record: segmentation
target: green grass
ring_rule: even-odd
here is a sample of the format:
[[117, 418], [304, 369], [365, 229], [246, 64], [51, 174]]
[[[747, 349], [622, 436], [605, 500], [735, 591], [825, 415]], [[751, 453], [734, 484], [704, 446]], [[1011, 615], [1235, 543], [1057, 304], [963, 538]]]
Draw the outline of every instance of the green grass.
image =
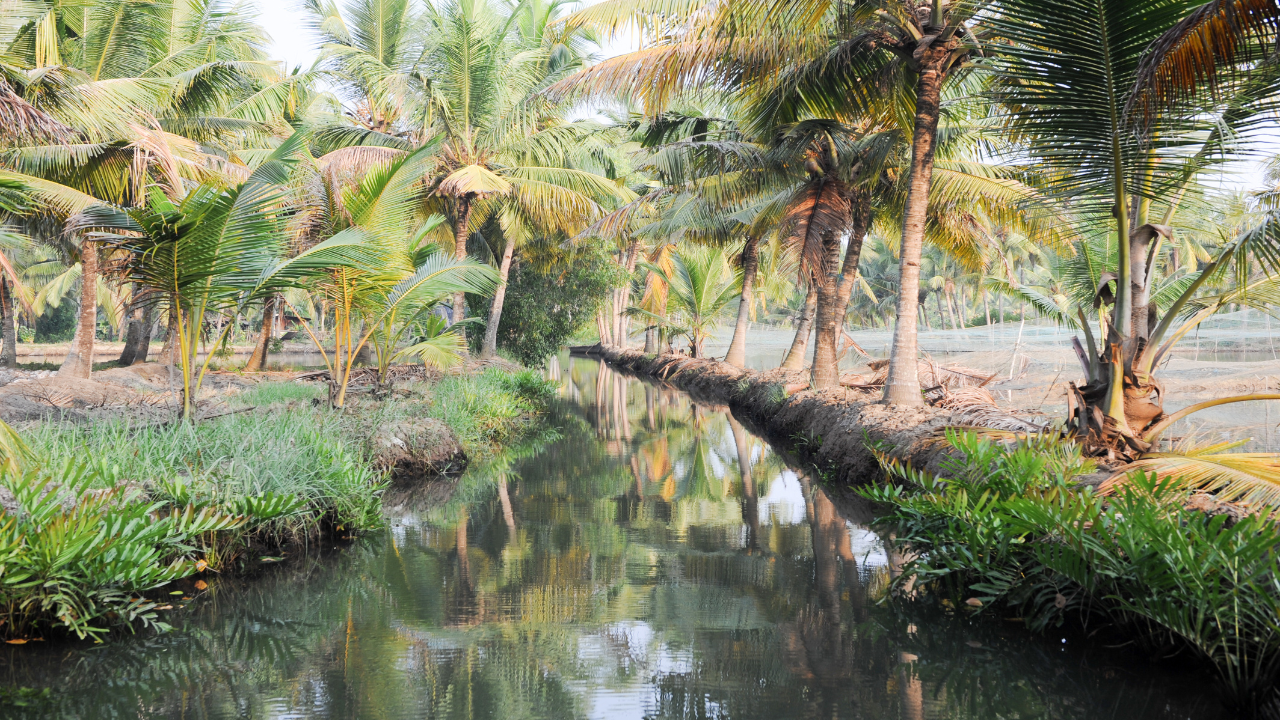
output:
[[469, 454], [485, 456], [493, 453], [502, 445], [524, 433], [534, 421], [534, 414], [542, 411], [556, 387], [531, 370], [511, 373], [491, 368], [476, 376], [447, 377], [432, 388], [426, 415], [443, 421], [456, 433]]
[[194, 423], [147, 426], [116, 420], [77, 424], [46, 422], [25, 430], [21, 439], [0, 426], [0, 483], [17, 499], [19, 510], [11, 514], [0, 511], [0, 635], [10, 637], [68, 631], [82, 637], [99, 637], [110, 624], [164, 626], [157, 614], [168, 601], [161, 588], [208, 565], [226, 571], [245, 566], [261, 553], [278, 554], [289, 542], [314, 539], [327, 527], [351, 533], [379, 526], [385, 478], [372, 470], [365, 448], [369, 432], [385, 421], [437, 417], [453, 428], [472, 457], [490, 457], [529, 434], [554, 387], [535, 374], [489, 371], [473, 377], [453, 377], [419, 388], [400, 400], [362, 400], [354, 410], [339, 414], [326, 408], [326, 387], [317, 383], [261, 383], [233, 397], [233, 406], [252, 410]]

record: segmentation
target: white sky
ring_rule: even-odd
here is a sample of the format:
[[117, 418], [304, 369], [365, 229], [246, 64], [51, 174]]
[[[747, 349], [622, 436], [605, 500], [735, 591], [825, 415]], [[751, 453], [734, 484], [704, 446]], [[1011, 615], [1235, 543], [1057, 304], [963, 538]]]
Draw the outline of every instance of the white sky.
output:
[[[300, 0], [253, 0], [258, 7], [262, 24], [271, 35], [274, 56], [286, 62], [290, 69], [300, 65], [308, 68], [318, 56], [317, 40], [308, 29], [304, 20], [305, 15]], [[1232, 163], [1218, 179], [1204, 178], [1204, 183], [1228, 190], [1253, 190], [1261, 187], [1266, 163], [1265, 156], [1256, 159]], [[1280, 122], [1276, 127], [1257, 133], [1260, 154], [1270, 157], [1280, 153]], [[636, 42], [611, 43], [604, 51], [606, 57], [633, 49]], [[586, 5], [599, 0], [587, 0]]]

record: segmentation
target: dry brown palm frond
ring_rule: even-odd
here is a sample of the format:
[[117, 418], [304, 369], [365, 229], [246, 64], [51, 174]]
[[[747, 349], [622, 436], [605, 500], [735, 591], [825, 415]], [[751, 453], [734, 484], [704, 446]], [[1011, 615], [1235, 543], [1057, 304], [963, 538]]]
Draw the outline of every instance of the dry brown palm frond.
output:
[[654, 190], [606, 214], [572, 238], [573, 242], [594, 237], [610, 240], [626, 236], [631, 232], [638, 221], [653, 221], [659, 216], [655, 203], [665, 195], [672, 191], [668, 188], [662, 187]]
[[1271, 51], [1276, 39], [1276, 30], [1280, 22], [1280, 4], [1272, 0], [1214, 0], [1207, 3], [1175, 25], [1151, 45], [1139, 69], [1136, 89], [1125, 111], [1136, 120], [1148, 122], [1159, 107], [1180, 101], [1195, 93], [1198, 88], [1205, 87], [1212, 93], [1216, 92], [1220, 72], [1225, 69], [1236, 72]]
[[326, 183], [335, 195], [340, 195], [340, 190], [359, 182], [371, 169], [389, 163], [406, 154], [404, 150], [375, 146], [353, 146], [332, 151], [319, 158], [317, 164]]
[[850, 221], [850, 206], [846, 184], [834, 178], [824, 178], [810, 182], [800, 190], [782, 222], [787, 232], [784, 241], [800, 259], [802, 269], [810, 277], [825, 280], [825, 271], [828, 250], [824, 238], [832, 234], [838, 235], [844, 232]]
[[56, 143], [70, 142], [78, 136], [77, 132], [51, 116], [37, 109], [16, 93], [8, 82], [0, 79], [0, 139], [0, 143], [11, 146], [24, 142], [41, 143], [49, 142]]
[[1213, 493], [1218, 500], [1256, 506], [1280, 507], [1280, 455], [1272, 453], [1230, 453], [1225, 451], [1239, 447], [1238, 443], [1218, 443], [1188, 448], [1181, 452], [1149, 453], [1124, 467], [1100, 486], [1099, 492], [1108, 493], [1126, 483], [1131, 472], [1142, 471], [1155, 474], [1163, 479], [1172, 478], [1188, 490], [1198, 490]]
[[674, 272], [674, 266], [672, 256], [676, 246], [670, 243], [663, 243], [657, 247], [649, 254], [648, 263], [661, 269], [662, 273], [649, 272], [646, 279], [645, 290], [638, 307], [652, 314], [662, 316], [666, 314], [670, 289], [664, 277], [671, 277]]
[[1019, 433], [1034, 433], [1041, 432], [1045, 429], [1044, 425], [1015, 415], [999, 407], [989, 391], [982, 387], [969, 386], [952, 390], [945, 387], [941, 398], [935, 402], [936, 406], [951, 410], [955, 418], [962, 426]]

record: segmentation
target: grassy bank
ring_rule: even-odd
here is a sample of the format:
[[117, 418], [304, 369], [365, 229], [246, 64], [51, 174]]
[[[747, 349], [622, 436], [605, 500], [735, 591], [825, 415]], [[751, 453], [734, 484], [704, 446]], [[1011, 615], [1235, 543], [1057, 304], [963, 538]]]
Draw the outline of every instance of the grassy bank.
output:
[[470, 455], [483, 457], [529, 430], [552, 390], [536, 374], [489, 370], [473, 376], [452, 376], [433, 384], [414, 383], [387, 400], [364, 399], [344, 414], [324, 407], [325, 388], [320, 384], [264, 383], [230, 399], [232, 414], [201, 422], [150, 426], [115, 420], [76, 425], [47, 422], [5, 436], [8, 464], [0, 473], [0, 564], [0, 635], [14, 639], [71, 632], [78, 637], [98, 637], [113, 625], [162, 625], [163, 612], [174, 609], [168, 584], [204, 571], [235, 572], [281, 557], [290, 548], [338, 531], [342, 536], [379, 526], [386, 477], [372, 469], [367, 441], [372, 431], [387, 422], [435, 417], [451, 427]]
[[1110, 497], [1077, 487], [1071, 478], [1090, 469], [1075, 446], [1037, 438], [1009, 448], [978, 437], [951, 433], [947, 438], [960, 457], [948, 461], [944, 479], [886, 462], [900, 484], [864, 489], [861, 494], [892, 509], [884, 521], [913, 557], [896, 581], [899, 594], [930, 594], [957, 612], [1001, 612], [1021, 619], [1038, 632], [1067, 623], [1082, 623], [1092, 635], [1135, 643], [1154, 658], [1184, 656], [1212, 668], [1228, 703], [1252, 716], [1276, 700], [1274, 686], [1280, 672], [1280, 530], [1273, 519], [1257, 515], [1235, 520], [1187, 508], [1189, 493], [1172, 483], [1137, 474]]

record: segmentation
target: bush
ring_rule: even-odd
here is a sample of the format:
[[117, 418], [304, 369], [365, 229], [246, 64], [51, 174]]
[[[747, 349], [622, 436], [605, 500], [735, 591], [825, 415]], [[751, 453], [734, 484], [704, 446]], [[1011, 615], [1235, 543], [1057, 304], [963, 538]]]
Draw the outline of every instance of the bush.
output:
[[523, 250], [511, 271], [498, 336], [499, 347], [525, 366], [539, 367], [591, 321], [610, 291], [628, 281], [626, 273], [604, 250], [591, 246], [574, 251], [569, 257], [550, 262], [537, 262]]
[[1026, 619], [1029, 627], [1038, 630], [1060, 624], [1069, 616], [1103, 618], [1157, 652], [1186, 649], [1213, 666], [1230, 702], [1247, 711], [1257, 710], [1280, 673], [1280, 532], [1272, 520], [1254, 515], [1230, 525], [1226, 516], [1211, 517], [1184, 507], [1186, 492], [1154, 477], [1135, 475], [1115, 497], [1101, 497], [1071, 485], [1069, 478], [1087, 468], [1073, 445], [1037, 438], [1009, 449], [971, 435], [951, 433], [947, 440], [963, 457], [948, 464], [946, 478], [933, 478], [890, 464], [891, 473], [917, 487], [886, 486], [862, 491], [865, 497], [894, 506], [887, 522], [917, 556], [904, 571], [898, 587], [913, 581], [934, 591], [956, 606], [1008, 607]]

